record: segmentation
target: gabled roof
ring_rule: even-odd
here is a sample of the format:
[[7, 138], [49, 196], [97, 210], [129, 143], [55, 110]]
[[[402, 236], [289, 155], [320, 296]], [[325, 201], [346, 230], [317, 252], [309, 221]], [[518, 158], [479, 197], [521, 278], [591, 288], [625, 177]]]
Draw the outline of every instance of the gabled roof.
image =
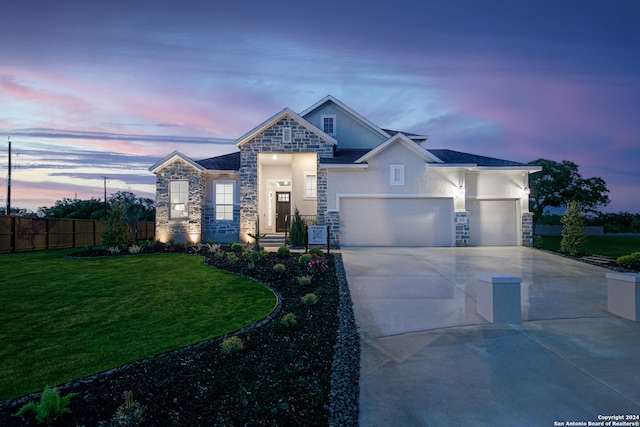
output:
[[221, 171], [240, 171], [240, 151], [228, 154], [205, 159], [199, 160], [195, 162], [210, 171], [214, 170]]
[[236, 140], [236, 146], [240, 147], [245, 143], [280, 120], [287, 116], [296, 121], [310, 131], [316, 134], [317, 136], [330, 143], [336, 146], [337, 142], [334, 138], [323, 132], [312, 124], [289, 108], [286, 108], [268, 119], [267, 120]]
[[177, 151], [173, 151], [173, 152], [163, 158], [150, 167], [149, 169], [152, 173], [156, 173], [160, 169], [172, 162], [178, 159], [182, 160], [196, 169], [200, 171], [205, 171], [205, 168], [185, 155]]
[[397, 143], [401, 143], [426, 161], [432, 163], [443, 163], [443, 161], [439, 158], [401, 133], [398, 133], [388, 139], [356, 160], [356, 163], [366, 162], [380, 153], [392, 145]]
[[364, 125], [385, 138], [392, 136], [347, 106], [331, 95], [329, 95], [324, 98], [302, 112], [300, 116], [305, 116], [314, 111], [326, 103], [331, 102], [339, 108], [344, 111], [348, 114], [352, 116], [355, 120], [360, 122]]

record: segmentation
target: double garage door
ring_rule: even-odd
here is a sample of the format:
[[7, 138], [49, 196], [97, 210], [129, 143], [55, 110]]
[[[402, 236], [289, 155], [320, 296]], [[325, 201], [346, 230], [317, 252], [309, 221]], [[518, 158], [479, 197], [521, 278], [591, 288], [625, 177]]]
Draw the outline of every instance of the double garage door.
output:
[[340, 202], [340, 239], [341, 245], [348, 246], [452, 246], [454, 241], [453, 216], [453, 210], [452, 199], [401, 198], [343, 198]]
[[[342, 198], [340, 202], [340, 243], [345, 246], [453, 246], [455, 242], [455, 225], [453, 219], [453, 199], [446, 198]], [[510, 246], [517, 245], [517, 205], [515, 200], [467, 200], [467, 209], [469, 213], [470, 246]]]

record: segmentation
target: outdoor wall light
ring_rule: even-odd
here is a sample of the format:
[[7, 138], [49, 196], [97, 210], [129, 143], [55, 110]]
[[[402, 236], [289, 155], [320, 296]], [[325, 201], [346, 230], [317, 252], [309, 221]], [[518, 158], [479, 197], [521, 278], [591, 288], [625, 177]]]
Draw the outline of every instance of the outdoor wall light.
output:
[[530, 189], [528, 187], [524, 187], [523, 189], [523, 193], [526, 197], [527, 196], [530, 194]]
[[273, 160], [277, 160], [278, 158], [276, 154], [273, 154], [272, 158]]
[[460, 185], [458, 189], [459, 196], [460, 195], [464, 195], [465, 193], [465, 187], [462, 185]]

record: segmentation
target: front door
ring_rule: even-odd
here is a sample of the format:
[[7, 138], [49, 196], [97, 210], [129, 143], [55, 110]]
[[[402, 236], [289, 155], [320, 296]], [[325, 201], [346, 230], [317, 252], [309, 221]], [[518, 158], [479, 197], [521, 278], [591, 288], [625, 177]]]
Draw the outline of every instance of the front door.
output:
[[284, 232], [288, 226], [290, 222], [291, 203], [290, 198], [291, 192], [276, 192], [276, 232]]

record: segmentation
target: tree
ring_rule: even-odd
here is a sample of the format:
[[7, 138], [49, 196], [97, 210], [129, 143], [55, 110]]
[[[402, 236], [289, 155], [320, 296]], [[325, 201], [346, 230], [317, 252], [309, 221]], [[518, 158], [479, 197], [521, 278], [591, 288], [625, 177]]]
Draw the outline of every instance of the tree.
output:
[[587, 243], [587, 237], [584, 230], [586, 223], [586, 219], [582, 214], [582, 208], [580, 203], [576, 201], [572, 201], [568, 203], [566, 214], [562, 217], [561, 221], [564, 226], [561, 233], [562, 235], [560, 251], [575, 256], [583, 255], [586, 253]]
[[153, 201], [149, 199], [144, 199], [136, 197], [134, 193], [121, 191], [111, 196], [111, 203], [113, 207], [117, 201], [122, 205], [123, 213], [123, 220], [128, 226], [132, 241], [136, 242], [137, 223], [140, 221], [153, 221], [155, 218], [155, 209], [153, 206]]
[[529, 183], [530, 191], [530, 211], [534, 213], [534, 217], [536, 221], [540, 218], [546, 208], [568, 206], [569, 201], [575, 201], [580, 203], [585, 212], [594, 212], [597, 207], [605, 206], [609, 204], [608, 190], [605, 182], [601, 177], [584, 178], [580, 175], [578, 165], [570, 161], [564, 160], [560, 163], [545, 159], [539, 159], [528, 163], [532, 165], [542, 166], [542, 171], [530, 175]]
[[115, 199], [111, 204], [109, 215], [105, 222], [106, 228], [102, 234], [102, 244], [107, 248], [111, 247], [122, 248], [126, 247], [127, 242], [126, 225], [124, 219], [124, 210], [123, 203], [119, 200]]
[[300, 246], [304, 246], [306, 242], [306, 224], [299, 211], [295, 206], [293, 218], [289, 232], [291, 244], [293, 246], [299, 247]]

